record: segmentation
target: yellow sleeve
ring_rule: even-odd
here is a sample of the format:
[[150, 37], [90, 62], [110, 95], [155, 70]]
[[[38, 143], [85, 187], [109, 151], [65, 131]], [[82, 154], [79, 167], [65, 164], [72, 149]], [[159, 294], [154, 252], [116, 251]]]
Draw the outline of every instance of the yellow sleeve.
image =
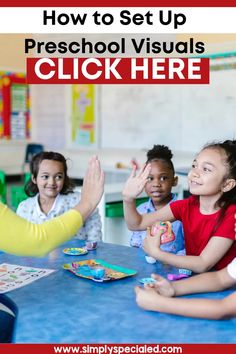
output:
[[42, 224], [33, 224], [17, 215], [6, 206], [0, 203], [0, 250], [9, 253], [22, 256], [34, 256], [38, 257], [43, 256], [61, 244], [67, 241], [74, 236], [83, 223], [81, 214], [73, 209], [70, 210], [62, 215], [55, 218]]

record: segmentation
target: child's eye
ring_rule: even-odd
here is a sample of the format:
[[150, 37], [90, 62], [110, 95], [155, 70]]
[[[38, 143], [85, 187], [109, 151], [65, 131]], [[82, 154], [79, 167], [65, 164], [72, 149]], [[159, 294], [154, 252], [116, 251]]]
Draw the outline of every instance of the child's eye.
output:
[[210, 172], [212, 171], [208, 168], [204, 167], [203, 170], [205, 172]]
[[45, 175], [43, 175], [40, 177], [44, 180], [47, 180], [49, 176]]
[[58, 175], [58, 177], [57, 175], [55, 179], [57, 180], [61, 180], [62, 179], [62, 175]]
[[165, 181], [169, 178], [166, 176], [162, 176], [160, 179], [160, 181]]
[[153, 177], [149, 176], [148, 176], [147, 181], [149, 182], [153, 180]]

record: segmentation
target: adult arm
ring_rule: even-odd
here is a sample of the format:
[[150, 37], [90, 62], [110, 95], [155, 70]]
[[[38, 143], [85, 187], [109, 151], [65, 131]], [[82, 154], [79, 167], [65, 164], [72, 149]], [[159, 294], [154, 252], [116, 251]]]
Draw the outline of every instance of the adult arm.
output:
[[88, 217], [95, 209], [102, 195], [104, 186], [104, 174], [100, 167], [100, 164], [96, 157], [92, 157], [89, 162], [89, 165], [86, 173], [82, 190], [80, 203], [78, 204], [71, 210], [58, 217], [46, 222], [42, 224], [35, 224], [31, 223], [26, 220], [19, 217], [8, 208], [2, 204], [0, 204], [0, 250], [17, 255], [34, 256], [42, 256], [49, 252], [61, 244], [69, 240]]
[[17, 215], [3, 204], [0, 204], [0, 249], [5, 252], [17, 255], [32, 256], [42, 256], [54, 249], [71, 238], [82, 224], [82, 217], [80, 213], [75, 210], [71, 210], [60, 216], [42, 224], [33, 224], [22, 218]]

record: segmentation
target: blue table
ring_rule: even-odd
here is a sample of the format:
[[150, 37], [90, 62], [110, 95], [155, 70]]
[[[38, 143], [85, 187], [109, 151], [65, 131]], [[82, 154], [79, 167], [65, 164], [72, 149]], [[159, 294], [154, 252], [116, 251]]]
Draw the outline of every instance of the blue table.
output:
[[[173, 270], [167, 266], [163, 267], [159, 264], [151, 265], [146, 263], [142, 250], [138, 249], [104, 243], [99, 245], [98, 249], [83, 256], [68, 256], [62, 253], [63, 246], [53, 251], [46, 257], [40, 259], [17, 257], [1, 253], [1, 262], [37, 267], [57, 269], [57, 271], [28, 285], [8, 293], [9, 297], [16, 302], [20, 310], [15, 341], [19, 343], [236, 343], [236, 319], [217, 321], [184, 318], [177, 316], [144, 311], [135, 304], [134, 288], [140, 278], [149, 276], [151, 272], [158, 272], [164, 274]], [[104, 283], [97, 283], [90, 280], [77, 277], [73, 274], [61, 268], [62, 264], [74, 261], [93, 258], [102, 259], [107, 262], [137, 270], [137, 275], [123, 279]], [[232, 291], [230, 290], [220, 294], [206, 294], [201, 296], [218, 298]], [[66, 244], [66, 247], [78, 247], [78, 240], [73, 240]]]

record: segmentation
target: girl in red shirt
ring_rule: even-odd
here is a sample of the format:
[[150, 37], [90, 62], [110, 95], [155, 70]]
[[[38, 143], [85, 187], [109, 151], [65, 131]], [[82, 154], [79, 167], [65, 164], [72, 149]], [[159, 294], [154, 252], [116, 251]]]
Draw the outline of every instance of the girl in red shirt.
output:
[[184, 268], [189, 269], [196, 273], [201, 273], [213, 268], [219, 269], [223, 268], [233, 260], [236, 256], [236, 251], [234, 225], [234, 215], [236, 212], [236, 141], [227, 140], [225, 141], [206, 145], [198, 154], [195, 158], [191, 169], [188, 175], [189, 188], [192, 196], [184, 200], [178, 200], [152, 213], [140, 215], [136, 210], [135, 203], [135, 199], [142, 191], [148, 179], [150, 168], [148, 164], [136, 175], [134, 170], [126, 183], [123, 190], [124, 208], [125, 217], [128, 227], [132, 230], [144, 230], [152, 226], [154, 222], [179, 220], [183, 223], [186, 251], [186, 256], [175, 255], [164, 251], [160, 249], [160, 233], [153, 237], [155, 226], [148, 230], [143, 246], [146, 253], [158, 260], [169, 264], [178, 268]]

